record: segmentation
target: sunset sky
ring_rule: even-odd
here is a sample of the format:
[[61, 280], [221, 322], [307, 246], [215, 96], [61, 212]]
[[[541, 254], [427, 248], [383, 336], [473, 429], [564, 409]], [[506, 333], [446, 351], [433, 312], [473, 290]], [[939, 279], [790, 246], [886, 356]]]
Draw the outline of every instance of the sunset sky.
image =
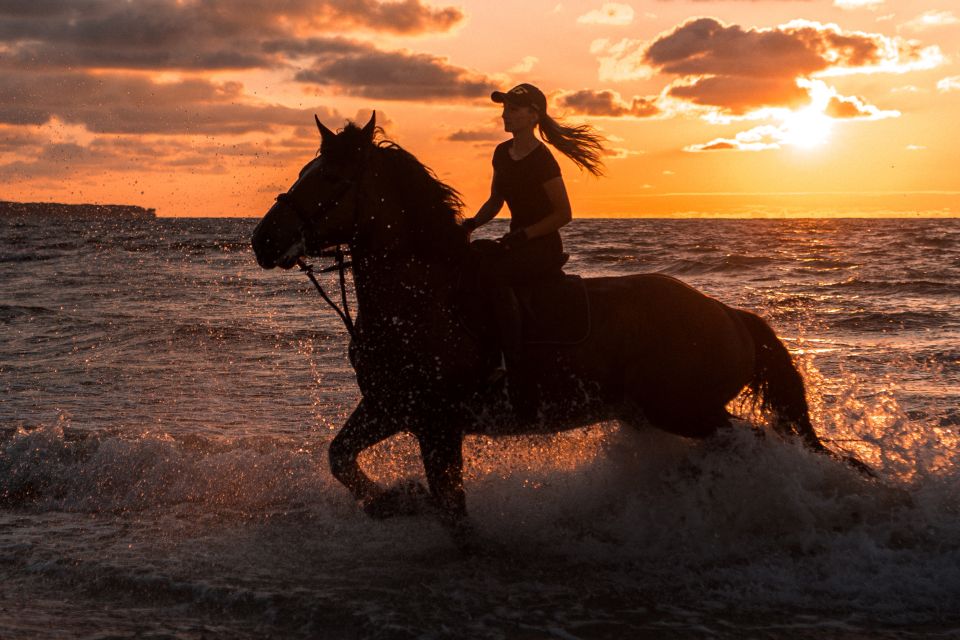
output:
[[524, 81], [536, 84], [548, 94], [552, 115], [596, 126], [610, 141], [606, 177], [593, 179], [561, 159], [576, 216], [662, 215], [960, 215], [960, 4], [955, 0], [641, 0], [608, 3], [590, 0], [263, 0], [1, 0], [0, 5], [0, 200], [123, 203], [154, 207], [161, 216], [261, 216], [319, 146], [313, 113], [334, 129], [375, 109], [388, 137], [406, 147], [462, 193], [472, 214], [490, 189], [492, 146], [507, 137], [489, 93]]

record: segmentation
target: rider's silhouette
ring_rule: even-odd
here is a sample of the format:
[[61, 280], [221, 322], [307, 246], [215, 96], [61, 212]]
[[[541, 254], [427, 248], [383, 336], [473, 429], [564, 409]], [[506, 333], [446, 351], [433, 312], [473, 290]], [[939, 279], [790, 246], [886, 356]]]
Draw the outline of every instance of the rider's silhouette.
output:
[[513, 290], [515, 285], [532, 283], [559, 272], [565, 260], [559, 229], [572, 220], [572, 212], [559, 166], [547, 146], [535, 136], [534, 130], [539, 129], [540, 137], [584, 169], [596, 175], [602, 174], [603, 139], [589, 125], [569, 126], [555, 120], [548, 114], [546, 97], [538, 87], [524, 83], [504, 92], [494, 92], [491, 97], [494, 102], [503, 104], [504, 130], [513, 137], [497, 146], [493, 156], [493, 177], [490, 196], [475, 216], [464, 221], [463, 225], [472, 231], [495, 217], [506, 202], [511, 212], [510, 231], [499, 240], [502, 251], [484, 252], [477, 274], [479, 288], [490, 296], [508, 375], [522, 371], [519, 303]]

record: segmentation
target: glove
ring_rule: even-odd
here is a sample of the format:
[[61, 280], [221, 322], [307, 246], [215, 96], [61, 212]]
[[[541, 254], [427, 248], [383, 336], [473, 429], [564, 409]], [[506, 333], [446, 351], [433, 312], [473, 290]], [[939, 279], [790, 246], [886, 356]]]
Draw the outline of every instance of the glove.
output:
[[518, 230], [510, 232], [501, 237], [499, 241], [502, 246], [509, 250], [514, 249], [525, 243], [528, 239], [525, 229], [518, 229]]
[[460, 225], [468, 231], [468, 232], [472, 232], [476, 230], [480, 225], [475, 218], [466, 218]]

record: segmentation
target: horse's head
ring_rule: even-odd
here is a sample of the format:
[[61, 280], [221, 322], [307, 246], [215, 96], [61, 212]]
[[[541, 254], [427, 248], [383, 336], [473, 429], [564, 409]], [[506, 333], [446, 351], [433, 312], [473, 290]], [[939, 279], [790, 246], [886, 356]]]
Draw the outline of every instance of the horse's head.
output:
[[317, 253], [330, 246], [350, 242], [356, 231], [356, 212], [359, 182], [373, 142], [375, 126], [375, 113], [363, 128], [350, 124], [339, 134], [332, 132], [315, 117], [321, 137], [320, 155], [303, 166], [296, 182], [284, 193], [280, 195], [253, 232], [252, 244], [257, 260], [261, 267], [268, 269], [275, 267], [290, 268], [303, 256]]

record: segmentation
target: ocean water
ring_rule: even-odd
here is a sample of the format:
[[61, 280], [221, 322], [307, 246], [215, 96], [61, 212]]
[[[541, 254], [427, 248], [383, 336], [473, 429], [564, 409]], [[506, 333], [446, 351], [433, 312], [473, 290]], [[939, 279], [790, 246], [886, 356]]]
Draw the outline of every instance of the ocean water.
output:
[[[485, 548], [479, 556], [462, 557], [430, 515], [376, 521], [366, 519], [326, 469], [326, 446], [358, 400], [341, 327], [301, 273], [259, 270], [248, 245], [253, 219], [101, 220], [9, 217], [0, 221], [0, 638], [865, 638], [960, 637], [960, 220], [575, 220], [565, 231], [570, 271], [590, 276], [662, 271], [728, 303], [760, 312], [792, 350], [806, 380], [816, 428], [834, 449], [854, 452], [877, 470], [880, 480], [870, 482], [845, 466], [774, 437], [757, 439], [745, 423], [722, 446], [604, 423], [552, 437], [466, 440], [467, 503]], [[361, 456], [365, 468], [384, 484], [423, 477], [414, 441], [400, 435]]]

